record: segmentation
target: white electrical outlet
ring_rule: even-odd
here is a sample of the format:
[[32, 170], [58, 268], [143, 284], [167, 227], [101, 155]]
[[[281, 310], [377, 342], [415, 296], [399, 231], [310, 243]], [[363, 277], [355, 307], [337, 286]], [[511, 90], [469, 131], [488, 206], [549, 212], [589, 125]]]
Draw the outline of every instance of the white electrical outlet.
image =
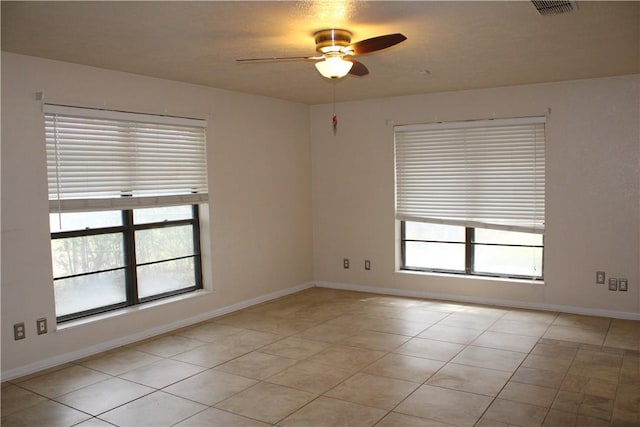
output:
[[22, 322], [13, 325], [14, 331], [14, 340], [20, 340], [25, 338], [26, 336], [25, 328], [25, 324]]
[[618, 284], [618, 290], [621, 291], [625, 292], [628, 291], [628, 280], [623, 278], [620, 278]]
[[47, 332], [47, 322], [46, 318], [41, 318], [36, 320], [37, 334], [39, 335], [46, 334]]

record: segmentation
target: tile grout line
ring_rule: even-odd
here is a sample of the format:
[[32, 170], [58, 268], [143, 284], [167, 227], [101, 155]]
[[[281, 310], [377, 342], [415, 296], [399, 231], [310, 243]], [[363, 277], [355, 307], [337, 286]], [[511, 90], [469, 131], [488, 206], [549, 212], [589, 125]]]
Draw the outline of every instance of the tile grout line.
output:
[[[209, 367], [204, 366], [189, 362], [180, 362], [199, 367], [204, 368], [204, 370], [193, 374], [160, 388], [154, 387], [150, 387], [144, 384], [122, 378], [120, 376], [145, 366], [149, 366], [162, 361], [172, 360], [177, 355], [167, 356], [160, 356], [133, 348], [143, 342], [148, 341], [152, 341], [160, 337], [152, 337], [141, 341], [100, 353], [88, 359], [80, 359], [86, 361], [120, 351], [124, 349], [128, 349], [146, 354], [150, 354], [160, 359], [145, 365], [134, 368], [117, 375], [111, 374], [89, 367], [82, 365], [78, 361], [70, 362], [71, 366], [67, 366], [61, 365], [60, 369], [49, 370], [26, 380], [18, 382], [8, 381], [8, 383], [18, 388], [42, 397], [48, 401], [52, 401], [88, 415], [92, 418], [98, 418], [99, 416], [135, 401], [139, 400], [152, 394], [159, 391], [183, 399], [201, 404], [188, 398], [174, 395], [164, 390], [169, 387], [179, 382], [208, 371], [213, 371], [218, 367], [224, 364], [228, 363], [252, 353], [257, 352], [272, 344], [287, 338], [293, 337], [306, 330], [326, 323], [339, 318], [352, 312], [347, 309], [340, 314], [320, 321], [304, 329], [284, 335], [279, 336], [276, 340], [269, 343], [263, 344], [233, 358]], [[73, 392], [115, 378], [150, 388], [154, 390], [150, 392], [109, 409], [95, 416], [56, 400], [56, 398]], [[74, 366], [79, 366], [108, 376], [109, 378], [98, 381], [92, 384], [86, 385], [77, 389], [53, 398], [50, 398], [39, 393], [28, 389], [19, 384], [45, 375], [54, 373]], [[394, 353], [403, 343], [390, 350], [382, 350], [383, 354], [376, 359], [366, 365], [359, 368], [348, 377], [345, 378], [337, 384], [321, 393], [317, 394], [314, 398], [285, 416], [277, 422], [281, 422], [296, 412], [316, 401], [321, 397], [330, 397], [325, 394], [353, 378], [356, 374], [367, 374], [363, 371], [383, 358], [391, 354], [402, 354], [400, 353]], [[529, 356], [531, 356], [537, 345], [543, 344], [544, 336], [554, 324], [559, 317], [561, 313], [556, 313], [554, 320], [549, 323], [541, 337], [539, 337], [535, 345], [527, 352], [525, 357], [511, 374], [509, 378], [502, 386], [495, 396], [489, 396], [478, 393], [468, 392], [466, 393], [478, 394], [483, 396], [492, 397], [491, 402], [476, 421], [476, 423], [480, 421], [508, 384]], [[391, 409], [387, 410], [381, 418], [373, 424], [378, 424], [418, 390], [428, 382], [432, 378], [440, 372], [443, 368], [451, 363], [453, 359], [463, 351], [473, 345], [474, 339], [469, 343], [466, 343], [456, 354], [443, 363], [443, 365], [435, 371], [426, 379], [420, 383], [413, 383], [418, 384], [415, 389], [396, 404]], [[575, 350], [568, 367], [562, 376], [562, 380], [555, 392], [553, 400], [550, 405], [546, 410], [545, 416], [542, 421], [543, 424], [548, 418], [552, 408], [553, 404], [556, 400], [561, 390], [563, 384], [569, 374], [570, 370], [577, 358], [579, 352], [583, 344], [566, 341], [576, 345]], [[465, 313], [471, 315], [481, 315], [480, 313], [466, 312], [463, 310], [455, 310], [449, 312], [442, 318], [426, 327], [420, 331], [413, 335], [406, 335], [393, 332], [384, 332], [373, 330], [370, 331], [386, 334], [409, 337], [405, 343], [417, 338], [422, 338], [418, 336], [437, 324], [440, 324], [440, 322], [458, 313]], [[614, 407], [618, 397], [618, 390], [622, 376], [622, 366], [629, 351], [622, 349], [621, 357], [622, 359], [618, 372], [615, 392], [613, 401]], [[498, 322], [503, 319], [506, 314], [516, 310], [512, 309], [507, 311], [500, 316], [494, 319], [490, 325], [483, 329], [481, 333], [475, 339], [476, 340], [481, 336], [486, 333]], [[205, 405], [207, 408], [190, 415], [177, 423], [181, 422], [210, 408], [215, 408], [215, 405], [242, 392], [241, 390], [213, 405]], [[322, 343], [328, 344], [328, 348], [337, 345], [341, 345], [371, 351], [380, 351], [365, 347], [352, 346], [347, 343], [343, 343], [339, 342]], [[604, 345], [612, 327], [612, 319], [607, 319], [609, 320], [606, 332], [605, 332], [602, 345], [598, 346], [600, 351], [604, 351], [606, 346]], [[285, 368], [273, 374], [266, 378], [258, 380], [255, 385], [263, 383], [271, 384], [268, 379], [289, 368]], [[265, 330], [247, 328], [244, 325], [238, 333], [245, 331], [251, 331], [265, 333]], [[297, 359], [293, 358], [292, 360], [296, 360], [296, 364], [300, 363], [314, 356], [313, 354], [301, 359]], [[411, 321], [400, 317], [381, 315], [385, 318], [387, 317], [400, 321], [404, 320]], [[285, 322], [296, 320], [286, 317], [276, 319], [279, 321]], [[357, 336], [363, 332], [370, 330], [363, 327], [360, 332], [350, 335], [350, 337]], [[191, 326], [195, 327], [204, 323], [215, 322], [214, 318]], [[257, 312], [256, 315], [258, 316], [277, 317]], [[330, 304], [333, 302], [330, 298], [321, 302], [323, 304], [327, 303]], [[613, 422], [613, 407], [609, 419], [609, 423]], [[350, 403], [356, 403], [347, 400], [336, 398], [331, 398]], [[215, 409], [236, 415], [240, 415], [218, 408]], [[215, 344], [215, 342], [211, 343], [202, 341], [202, 345]], [[294, 390], [299, 390], [294, 387], [288, 386], [281, 386]], [[26, 409], [44, 402], [40, 402], [20, 410]], [[401, 380], [399, 378], [389, 377], [382, 375], [382, 377]], [[450, 390], [456, 390], [435, 385], [433, 387], [439, 387]], [[366, 309], [359, 315], [366, 316]], [[240, 416], [252, 419], [255, 419], [241, 414]], [[381, 304], [380, 307], [391, 307], [391, 305], [388, 306]], [[563, 342], [566, 340], [548, 340]], [[411, 307], [407, 307], [402, 311], [406, 311]], [[374, 408], [374, 407], [366, 405], [358, 404], [364, 406]], [[276, 354], [277, 357], [285, 357]], [[189, 339], [200, 340], [188, 337]], [[274, 332], [266, 332], [272, 334]], [[161, 336], [167, 335], [163, 333]], [[256, 380], [254, 377], [250, 379]], [[414, 356], [407, 356], [408, 357], [416, 357]], [[383, 408], [375, 408], [378, 409], [385, 409]], [[243, 310], [238, 311], [242, 312]]]
[[[435, 376], [457, 356], [471, 345], [473, 341], [468, 343], [447, 361], [444, 361], [442, 366], [434, 372], [417, 387], [410, 393], [402, 399], [391, 409], [387, 413], [385, 417], [392, 412], [423, 386], [425, 386], [428, 381]], [[431, 327], [438, 324], [441, 321], [445, 319], [456, 312], [451, 312], [446, 316], [441, 319], [437, 322], [430, 326], [426, 328], [415, 336], [412, 338], [416, 338]], [[480, 336], [490, 328], [494, 324], [506, 314], [505, 313], [494, 321], [493, 323], [486, 328], [482, 330]], [[413, 417], [415, 417], [414, 415], [406, 414], [399, 412], [398, 413]], [[444, 389], [451, 390], [445, 387], [439, 387]], [[377, 425], [384, 417], [376, 423]], [[434, 420], [433, 421], [439, 422], [441, 421]]]
[[[512, 380], [516, 373], [531, 354], [535, 348], [540, 342], [553, 323], [557, 318], [559, 314], [557, 314], [553, 321], [549, 323], [543, 334], [538, 339], [536, 343], [529, 351], [526, 356], [519, 364], [505, 383], [500, 390], [493, 399], [476, 422], [476, 424], [482, 419], [489, 409], [493, 404], [499, 397], [499, 396], [505, 388], [508, 383]], [[545, 415], [541, 423], [542, 426], [552, 406], [546, 409]], [[521, 401], [516, 403], [522, 403]], [[534, 406], [539, 406], [535, 405], [531, 405]], [[554, 398], [555, 401], [555, 395]]]

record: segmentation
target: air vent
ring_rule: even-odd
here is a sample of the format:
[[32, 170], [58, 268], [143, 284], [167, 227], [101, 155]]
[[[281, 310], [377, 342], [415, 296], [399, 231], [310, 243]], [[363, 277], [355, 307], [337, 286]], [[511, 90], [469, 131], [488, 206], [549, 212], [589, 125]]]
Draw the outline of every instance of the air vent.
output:
[[552, 15], [570, 12], [577, 10], [577, 4], [573, 1], [566, 1], [568, 0], [558, 1], [536, 0], [531, 0], [534, 5], [538, 11], [542, 15]]

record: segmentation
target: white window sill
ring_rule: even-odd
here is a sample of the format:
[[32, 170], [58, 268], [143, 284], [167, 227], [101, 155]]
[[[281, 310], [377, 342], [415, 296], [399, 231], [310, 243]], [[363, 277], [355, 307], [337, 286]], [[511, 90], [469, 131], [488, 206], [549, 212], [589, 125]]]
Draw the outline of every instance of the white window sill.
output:
[[131, 313], [146, 310], [165, 305], [194, 298], [201, 298], [211, 293], [212, 291], [204, 289], [199, 290], [183, 294], [173, 296], [145, 303], [113, 310], [107, 312], [89, 316], [83, 318], [67, 321], [56, 325], [56, 331], [60, 331], [97, 322], [103, 321], [107, 319], [121, 316], [125, 316]]
[[514, 278], [498, 277], [482, 276], [458, 274], [420, 271], [408, 270], [403, 270], [397, 269], [394, 274], [406, 275], [427, 276], [442, 277], [467, 280], [475, 280], [497, 282], [502, 282], [514, 284], [545, 286], [544, 280], [518, 279]]

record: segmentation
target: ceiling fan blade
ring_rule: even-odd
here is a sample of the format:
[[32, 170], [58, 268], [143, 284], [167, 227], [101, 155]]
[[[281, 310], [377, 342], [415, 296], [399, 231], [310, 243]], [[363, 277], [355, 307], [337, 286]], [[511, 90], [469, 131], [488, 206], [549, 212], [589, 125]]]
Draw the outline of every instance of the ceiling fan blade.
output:
[[394, 33], [375, 37], [367, 39], [354, 43], [349, 46], [349, 50], [353, 50], [353, 55], [357, 55], [369, 53], [388, 48], [402, 42], [407, 39], [402, 33]]
[[306, 60], [320, 60], [325, 58], [322, 56], [293, 56], [291, 57], [276, 57], [254, 58], [250, 58], [236, 59], [236, 62], [257, 62], [278, 61], [283, 61]]
[[343, 59], [347, 61], [354, 63], [350, 70], [349, 74], [357, 76], [364, 76], [369, 74], [369, 72], [366, 66], [360, 62], [352, 58], [346, 57]]

